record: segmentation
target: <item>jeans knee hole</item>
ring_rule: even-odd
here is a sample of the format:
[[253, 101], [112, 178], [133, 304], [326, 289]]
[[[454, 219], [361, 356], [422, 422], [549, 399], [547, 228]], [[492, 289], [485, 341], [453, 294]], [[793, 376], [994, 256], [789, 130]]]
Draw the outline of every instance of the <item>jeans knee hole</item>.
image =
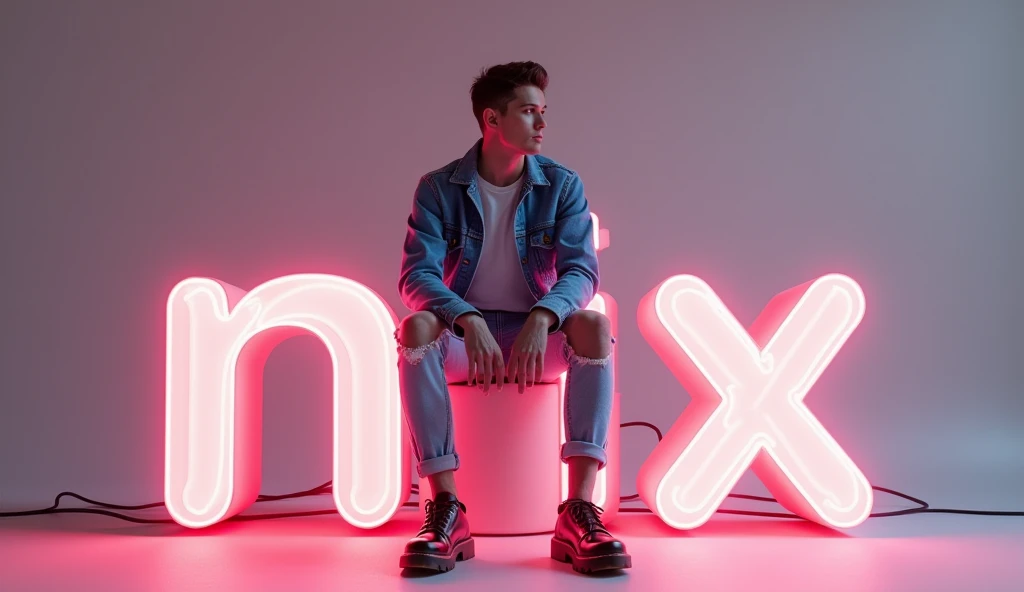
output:
[[443, 355], [442, 346], [442, 340], [445, 336], [443, 331], [438, 338], [423, 346], [410, 347], [402, 345], [398, 340], [398, 332], [396, 328], [395, 338], [398, 343], [397, 348], [398, 353], [404, 360], [412, 365], [418, 365], [431, 349], [438, 349]]

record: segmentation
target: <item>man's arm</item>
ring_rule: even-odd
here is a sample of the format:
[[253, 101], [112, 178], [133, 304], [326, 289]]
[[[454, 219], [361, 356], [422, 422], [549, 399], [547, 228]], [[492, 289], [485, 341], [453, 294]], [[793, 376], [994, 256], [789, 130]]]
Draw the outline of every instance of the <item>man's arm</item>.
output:
[[550, 290], [531, 308], [531, 312], [537, 308], [549, 309], [558, 318], [549, 326], [548, 333], [556, 332], [570, 314], [588, 305], [598, 291], [599, 275], [597, 255], [593, 240], [593, 223], [581, 179], [575, 173], [567, 182], [559, 201], [554, 230], [557, 280]]
[[428, 310], [437, 315], [456, 336], [463, 337], [463, 328], [454, 321], [467, 312], [482, 316], [478, 310], [456, 294], [442, 282], [442, 262], [448, 250], [442, 234], [443, 225], [439, 199], [431, 178], [424, 176], [420, 181], [416, 189], [412, 211], [408, 219], [408, 228], [404, 244], [402, 265], [398, 286], [402, 302], [413, 311]]

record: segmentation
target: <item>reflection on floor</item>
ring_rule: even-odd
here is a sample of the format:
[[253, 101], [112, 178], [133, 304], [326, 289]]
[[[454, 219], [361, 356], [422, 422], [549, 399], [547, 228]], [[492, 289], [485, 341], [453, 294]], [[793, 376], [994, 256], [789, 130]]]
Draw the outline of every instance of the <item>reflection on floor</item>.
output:
[[583, 583], [604, 589], [679, 590], [843, 590], [1014, 591], [1024, 590], [1024, 519], [929, 515], [870, 520], [856, 529], [838, 532], [811, 523], [719, 516], [694, 531], [675, 531], [650, 514], [623, 514], [609, 527], [625, 542], [633, 558], [633, 569], [602, 576], [582, 576], [548, 557], [549, 536], [477, 538], [477, 557], [442, 575], [404, 573], [396, 567], [403, 544], [418, 529], [422, 513], [408, 508], [378, 530], [364, 531], [348, 526], [339, 515], [222, 524], [196, 532], [172, 525], [135, 525], [100, 516], [60, 515], [0, 520], [0, 591], [15, 592], [26, 590], [169, 591], [194, 590], [366, 590], [379, 591], [422, 588], [552, 591]]

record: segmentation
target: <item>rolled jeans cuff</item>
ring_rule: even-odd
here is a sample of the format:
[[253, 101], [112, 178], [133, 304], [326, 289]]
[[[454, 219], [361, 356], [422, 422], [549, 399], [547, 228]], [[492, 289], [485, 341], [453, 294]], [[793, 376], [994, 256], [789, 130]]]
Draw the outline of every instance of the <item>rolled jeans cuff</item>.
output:
[[568, 441], [563, 444], [561, 451], [561, 458], [562, 462], [567, 462], [568, 457], [577, 456], [583, 456], [593, 458], [599, 461], [598, 471], [607, 464], [607, 451], [602, 447], [590, 442], [576, 441]]
[[449, 470], [457, 470], [460, 464], [458, 455], [454, 453], [418, 462], [417, 471], [420, 478], [425, 478], [430, 475]]

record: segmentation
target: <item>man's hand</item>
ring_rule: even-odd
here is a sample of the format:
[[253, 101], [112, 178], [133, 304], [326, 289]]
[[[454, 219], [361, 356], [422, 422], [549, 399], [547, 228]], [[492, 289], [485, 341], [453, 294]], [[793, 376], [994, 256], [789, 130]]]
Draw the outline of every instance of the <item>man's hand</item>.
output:
[[518, 390], [521, 395], [527, 386], [531, 387], [543, 376], [543, 364], [549, 329], [557, 320], [555, 313], [546, 309], [536, 308], [531, 313], [517, 336], [511, 350], [508, 371], [509, 381], [519, 383]]
[[485, 320], [480, 316], [474, 313], [466, 313], [459, 316], [454, 322], [464, 329], [464, 340], [468, 361], [468, 382], [471, 386], [476, 383], [487, 394], [493, 376], [497, 378], [497, 389], [501, 390], [504, 380], [505, 370], [502, 353], [499, 346], [488, 328]]

